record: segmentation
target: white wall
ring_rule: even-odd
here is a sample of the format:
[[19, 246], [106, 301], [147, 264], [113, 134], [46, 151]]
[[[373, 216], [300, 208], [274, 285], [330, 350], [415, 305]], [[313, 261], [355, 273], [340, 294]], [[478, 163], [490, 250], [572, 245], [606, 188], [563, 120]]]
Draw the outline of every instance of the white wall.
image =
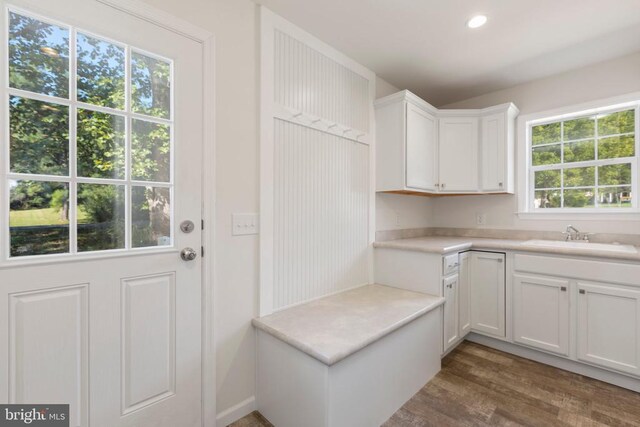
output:
[[[518, 106], [522, 115], [615, 96], [633, 92], [640, 91], [640, 53], [634, 54], [569, 72], [553, 76], [444, 106], [448, 108], [480, 108], [511, 101]], [[445, 197], [434, 200], [432, 225], [442, 227], [476, 227], [475, 213], [487, 213], [487, 222], [484, 228], [504, 228], [546, 230], [563, 230], [569, 222], [582, 230], [592, 232], [629, 233], [640, 234], [640, 214], [637, 221], [583, 221], [572, 217], [564, 221], [544, 220], [520, 220], [517, 216], [517, 196], [479, 196]]]
[[[426, 197], [390, 194], [376, 194], [376, 231], [393, 230], [402, 229], [427, 227], [432, 225], [432, 199]], [[378, 77], [376, 80], [376, 98], [380, 98], [394, 93], [399, 91], [399, 89]]]

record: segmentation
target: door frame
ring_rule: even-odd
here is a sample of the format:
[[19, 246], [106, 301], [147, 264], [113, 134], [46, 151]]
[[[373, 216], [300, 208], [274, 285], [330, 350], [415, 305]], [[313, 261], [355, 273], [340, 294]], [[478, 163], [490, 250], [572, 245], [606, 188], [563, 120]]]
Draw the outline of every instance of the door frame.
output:
[[214, 319], [215, 219], [215, 143], [215, 38], [214, 34], [189, 22], [139, 0], [96, 0], [99, 2], [193, 40], [202, 45], [203, 61], [203, 138], [201, 142], [201, 155], [203, 166], [202, 181], [202, 217], [205, 226], [202, 230], [202, 242], [203, 246], [201, 292], [202, 309], [201, 346], [201, 369], [202, 381], [201, 400], [202, 422], [203, 427], [216, 427], [216, 380], [214, 336]]

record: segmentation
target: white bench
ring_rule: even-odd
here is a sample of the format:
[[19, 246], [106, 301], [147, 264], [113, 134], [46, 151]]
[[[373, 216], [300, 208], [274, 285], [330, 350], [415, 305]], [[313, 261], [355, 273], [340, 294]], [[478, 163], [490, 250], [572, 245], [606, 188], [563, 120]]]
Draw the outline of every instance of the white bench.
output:
[[369, 285], [326, 297], [253, 320], [253, 324], [258, 330], [258, 355], [257, 402], [258, 410], [277, 427], [338, 427], [377, 427], [385, 421], [439, 371], [442, 340], [441, 309], [444, 298], [378, 285]]

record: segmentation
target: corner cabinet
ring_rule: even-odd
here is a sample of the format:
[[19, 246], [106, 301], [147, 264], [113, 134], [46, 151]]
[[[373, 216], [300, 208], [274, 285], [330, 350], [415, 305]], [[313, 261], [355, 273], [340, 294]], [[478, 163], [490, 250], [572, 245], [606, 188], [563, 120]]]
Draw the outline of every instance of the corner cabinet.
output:
[[407, 93], [401, 93], [385, 98], [386, 101], [376, 103], [376, 147], [377, 191], [400, 192], [437, 192], [438, 176], [437, 137], [438, 122], [436, 116], [437, 110], [413, 94]]
[[439, 119], [439, 163], [440, 167], [439, 184], [440, 191], [445, 193], [472, 192], [478, 191], [478, 127], [479, 121], [477, 117], [444, 117]]
[[511, 103], [483, 109], [439, 110], [407, 90], [376, 100], [376, 191], [413, 194], [443, 194], [514, 193], [514, 147], [515, 119], [519, 110]]

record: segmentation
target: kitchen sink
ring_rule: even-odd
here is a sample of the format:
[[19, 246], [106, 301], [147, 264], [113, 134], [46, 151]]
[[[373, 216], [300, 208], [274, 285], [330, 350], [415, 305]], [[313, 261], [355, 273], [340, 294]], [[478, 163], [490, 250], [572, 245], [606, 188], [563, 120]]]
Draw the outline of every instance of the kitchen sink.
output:
[[616, 252], [625, 253], [637, 253], [637, 249], [631, 245], [594, 243], [583, 241], [565, 241], [543, 240], [530, 240], [523, 243], [525, 245], [554, 248], [563, 248], [580, 249], [598, 251]]

